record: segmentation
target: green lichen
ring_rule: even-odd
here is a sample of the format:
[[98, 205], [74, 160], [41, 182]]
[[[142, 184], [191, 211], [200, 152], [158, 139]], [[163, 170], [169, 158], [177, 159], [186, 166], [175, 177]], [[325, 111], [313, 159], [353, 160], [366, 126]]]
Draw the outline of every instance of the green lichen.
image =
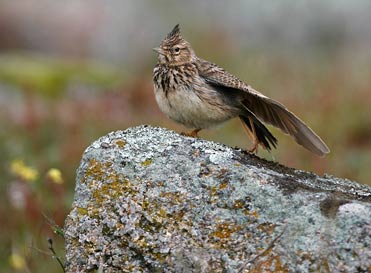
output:
[[126, 141], [122, 139], [119, 139], [115, 141], [115, 144], [120, 148], [124, 148], [126, 144]]
[[102, 234], [106, 236], [109, 235], [113, 234], [112, 233], [112, 232], [111, 228], [104, 224], [102, 228]]
[[78, 207], [76, 209], [79, 215], [79, 216], [83, 216], [88, 215], [88, 210], [86, 208]]
[[141, 165], [145, 167], [149, 166], [152, 162], [152, 160], [150, 159], [148, 159], [146, 160], [142, 162], [141, 161]]
[[[86, 181], [91, 181], [90, 186], [92, 189], [92, 195], [94, 199], [95, 204], [100, 205], [107, 199], [114, 199], [124, 194], [133, 194], [137, 192], [137, 190], [133, 184], [125, 178], [123, 174], [118, 174], [112, 167], [112, 163], [110, 162], [102, 163], [94, 159], [93, 158], [90, 162], [84, 177]], [[106, 183], [102, 185], [98, 188], [92, 188], [97, 185], [93, 181], [105, 181]]]

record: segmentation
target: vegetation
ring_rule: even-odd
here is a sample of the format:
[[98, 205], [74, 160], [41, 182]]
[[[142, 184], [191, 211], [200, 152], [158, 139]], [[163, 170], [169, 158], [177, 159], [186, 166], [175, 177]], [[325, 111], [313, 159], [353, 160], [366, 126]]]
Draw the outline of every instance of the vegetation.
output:
[[[129, 62], [118, 56], [115, 65], [99, 62], [94, 58], [89, 58], [85, 48], [90, 36], [81, 34], [97, 32], [97, 12], [84, 8], [75, 12], [92, 12], [73, 21], [63, 17], [74, 13], [64, 13], [59, 19], [68, 26], [63, 29], [46, 15], [42, 24], [33, 26], [34, 36], [32, 41], [28, 28], [16, 24], [27, 18], [23, 4], [9, 3], [4, 2], [0, 11], [0, 136], [0, 171], [1, 175], [0, 192], [0, 268], [5, 272], [63, 272], [54, 254], [64, 259], [64, 244], [62, 228], [73, 201], [75, 173], [84, 150], [91, 142], [108, 132], [142, 124], [161, 126], [181, 132], [184, 128], [167, 119], [160, 111], [155, 102], [152, 85], [152, 70], [155, 60], [149, 50], [158, 44], [149, 44], [143, 37], [152, 33], [138, 31], [144, 25], [128, 24], [134, 28], [130, 31], [119, 25], [119, 31], [131, 33], [120, 47], [129, 51], [135, 61]], [[278, 149], [269, 154], [259, 150], [259, 155], [289, 166], [322, 174], [327, 173], [371, 185], [371, 106], [371, 58], [368, 45], [364, 49], [360, 45], [342, 43], [344, 33], [331, 30], [342, 25], [334, 24], [314, 40], [314, 46], [292, 50], [275, 41], [263, 47], [253, 43], [246, 45], [237, 40], [229, 41], [225, 33], [229, 29], [215, 30], [205, 35], [209, 26], [185, 29], [185, 37], [191, 41], [198, 55], [221, 65], [263, 93], [281, 102], [298, 115], [319, 134], [332, 150], [326, 158], [318, 158], [295, 144], [293, 140], [274, 129], [279, 142]], [[240, 123], [236, 120], [216, 128], [199, 132], [203, 138], [247, 149], [250, 145]], [[59, 29], [57, 42], [48, 44], [38, 36], [41, 26]], [[76, 33], [71, 25], [78, 22], [89, 29]], [[155, 38], [158, 43], [173, 26], [169, 22], [168, 29], [162, 29], [163, 35]], [[16, 21], [6, 14], [18, 15], [7, 10], [21, 9]], [[62, 45], [75, 54], [64, 54]], [[146, 17], [133, 12], [139, 21]], [[14, 35], [10, 40], [5, 29]], [[351, 20], [358, 16], [350, 16]]]

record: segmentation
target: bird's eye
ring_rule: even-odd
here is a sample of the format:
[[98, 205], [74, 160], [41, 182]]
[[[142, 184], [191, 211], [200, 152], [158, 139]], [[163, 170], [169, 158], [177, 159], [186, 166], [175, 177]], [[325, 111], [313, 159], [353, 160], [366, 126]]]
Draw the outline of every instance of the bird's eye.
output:
[[180, 52], [180, 48], [178, 47], [176, 47], [173, 49], [175, 53], [179, 53]]

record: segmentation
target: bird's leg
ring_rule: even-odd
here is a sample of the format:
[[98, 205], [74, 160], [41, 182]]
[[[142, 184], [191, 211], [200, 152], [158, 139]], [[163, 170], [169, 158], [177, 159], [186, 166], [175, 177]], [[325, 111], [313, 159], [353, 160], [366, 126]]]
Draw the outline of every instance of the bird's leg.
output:
[[202, 130], [203, 129], [196, 129], [191, 132], [190, 133], [182, 132], [181, 135], [195, 138], [198, 138], [198, 132]]
[[247, 150], [250, 154], [251, 153], [257, 154], [258, 152], [259, 143], [255, 137], [255, 141], [254, 139], [253, 144], [251, 148]]
[[249, 116], [248, 120], [249, 118], [250, 125], [252, 129], [252, 133], [253, 137], [252, 146], [249, 150], [250, 153], [255, 153], [256, 155], [258, 151], [258, 147], [259, 143], [258, 139], [256, 135], [255, 127], [252, 119]]
[[251, 153], [253, 153], [257, 154], [258, 150], [259, 143], [258, 139], [256, 135], [255, 127], [252, 119], [250, 117], [248, 118], [250, 123], [251, 128], [252, 142], [252, 146], [248, 151]]
[[246, 132], [252, 143], [252, 147], [246, 151], [250, 152], [248, 153], [255, 153], [255, 155], [258, 151], [259, 142], [256, 136], [255, 127], [252, 119], [250, 117], [248, 118], [250, 125], [251, 129], [249, 128], [245, 122], [241, 119], [241, 121]]

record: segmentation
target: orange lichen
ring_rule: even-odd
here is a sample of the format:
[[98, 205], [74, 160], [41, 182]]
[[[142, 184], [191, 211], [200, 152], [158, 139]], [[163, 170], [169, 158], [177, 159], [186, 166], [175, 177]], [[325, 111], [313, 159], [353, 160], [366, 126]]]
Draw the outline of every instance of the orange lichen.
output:
[[274, 225], [276, 224], [265, 222], [267, 223], [262, 223], [257, 226], [257, 229], [260, 230], [265, 233], [272, 234], [275, 229], [277, 225]]
[[161, 192], [159, 195], [160, 197], [165, 198], [167, 202], [171, 202], [170, 203], [175, 205], [176, 204], [182, 204], [184, 201], [184, 199], [180, 192]]
[[245, 205], [245, 203], [243, 201], [239, 200], [235, 200], [234, 205], [233, 203], [233, 208], [236, 209], [240, 209], [244, 207]]
[[210, 234], [212, 237], [216, 237], [220, 239], [225, 239], [230, 238], [232, 234], [242, 229], [241, 227], [233, 223], [221, 223], [219, 224], [218, 224], [215, 231]]
[[273, 255], [269, 256], [271, 251], [269, 251], [263, 256], [258, 258], [256, 262], [255, 261], [255, 266], [249, 271], [247, 272], [251, 273], [270, 272], [288, 273], [289, 271], [286, 265], [282, 265], [280, 258], [281, 257], [277, 255]]
[[249, 216], [250, 216], [257, 219], [259, 215], [257, 211], [252, 211], [248, 209], [245, 209], [242, 211], [244, 215]]
[[225, 189], [228, 187], [228, 182], [224, 181], [225, 182], [220, 183], [219, 188], [220, 190]]

